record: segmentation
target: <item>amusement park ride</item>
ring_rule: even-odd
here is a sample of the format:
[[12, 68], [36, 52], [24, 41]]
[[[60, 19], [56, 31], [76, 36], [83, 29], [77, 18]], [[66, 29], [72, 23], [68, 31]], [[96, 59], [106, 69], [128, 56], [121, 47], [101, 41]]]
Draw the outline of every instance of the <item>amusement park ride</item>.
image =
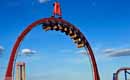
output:
[[[14, 80], [13, 71], [15, 65], [17, 65], [18, 71], [20, 68], [21, 72], [23, 70], [25, 70], [25, 63], [14, 64], [16, 63], [14, 62], [17, 56], [17, 51], [19, 47], [22, 42], [22, 41], [25, 37], [31, 30], [39, 25], [41, 25], [41, 26], [45, 31], [52, 30], [64, 32], [66, 35], [70, 36], [70, 37], [74, 42], [77, 46], [78, 48], [82, 48], [84, 47], [90, 58], [90, 60], [92, 67], [93, 76], [93, 80], [100, 80], [100, 78], [97, 65], [96, 62], [94, 54], [90, 45], [86, 38], [80, 30], [72, 24], [62, 18], [62, 14], [60, 4], [57, 0], [54, 4], [54, 9], [53, 14], [52, 16], [48, 18], [44, 18], [36, 21], [29, 25], [18, 37], [13, 47], [9, 61], [5, 76], [5, 79], [3, 80]], [[114, 77], [116, 77], [112, 80], [118, 80], [118, 73], [121, 71], [119, 70], [118, 72], [114, 74]], [[25, 75], [22, 74], [22, 73], [20, 74], [24, 76], [24, 79], [22, 78], [19, 80], [25, 80]], [[125, 69], [126, 70], [129, 68]]]
[[113, 73], [113, 80], [120, 80], [118, 79], [119, 77], [119, 73], [124, 71], [125, 79], [126, 80], [128, 80], [127, 74], [129, 74], [130, 76], [130, 72], [127, 71], [130, 70], [130, 68], [126, 67], [124, 67], [119, 69], [115, 72], [117, 73]]

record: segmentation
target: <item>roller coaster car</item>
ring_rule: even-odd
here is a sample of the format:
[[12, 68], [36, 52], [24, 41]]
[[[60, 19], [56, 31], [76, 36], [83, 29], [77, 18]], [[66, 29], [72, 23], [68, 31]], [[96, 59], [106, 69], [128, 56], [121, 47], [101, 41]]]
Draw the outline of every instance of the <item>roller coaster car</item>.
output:
[[43, 22], [42, 28], [46, 31], [50, 30], [54, 30], [63, 32], [67, 35], [69, 35], [72, 40], [73, 38], [73, 42], [76, 43], [78, 48], [81, 48], [85, 46], [85, 41], [84, 37], [83, 37], [78, 29], [74, 29], [74, 28], [66, 24], [65, 24], [58, 22], [51, 20], [53, 21], [48, 21], [44, 23]]

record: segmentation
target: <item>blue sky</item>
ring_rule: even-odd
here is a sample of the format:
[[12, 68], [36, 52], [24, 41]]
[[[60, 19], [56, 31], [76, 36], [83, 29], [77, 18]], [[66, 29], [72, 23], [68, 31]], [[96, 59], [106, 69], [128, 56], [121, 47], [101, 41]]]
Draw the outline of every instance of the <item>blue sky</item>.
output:
[[[130, 30], [130, 9], [129, 0], [59, 0], [62, 6], [63, 18], [68, 21], [77, 26], [84, 34], [88, 39], [92, 47], [95, 54], [100, 74], [102, 80], [112, 80], [112, 73], [116, 71], [118, 68], [126, 66], [129, 67], [130, 65], [129, 61], [130, 51], [130, 36], [129, 38]], [[62, 33], [53, 31], [45, 32], [38, 26], [30, 32], [24, 40], [20, 48], [19, 52], [22, 56], [17, 56], [17, 61], [26, 61], [27, 79], [30, 80], [36, 80], [35, 78], [39, 79], [39, 80], [43, 79], [50, 80], [78, 80], [92, 80], [92, 75], [90, 63], [87, 55], [83, 55], [80, 53], [84, 52], [84, 49], [77, 49], [75, 45], [70, 38]], [[19, 34], [30, 24], [35, 21], [42, 18], [50, 17], [52, 12], [53, 7], [52, 4], [54, 0], [49, 1], [44, 3], [42, 3], [37, 0], [0, 0], [0, 38], [0, 80], [2, 80], [6, 69], [11, 50], [14, 43]], [[23, 54], [22, 49], [29, 49], [35, 53], [35, 54], [27, 56]]]

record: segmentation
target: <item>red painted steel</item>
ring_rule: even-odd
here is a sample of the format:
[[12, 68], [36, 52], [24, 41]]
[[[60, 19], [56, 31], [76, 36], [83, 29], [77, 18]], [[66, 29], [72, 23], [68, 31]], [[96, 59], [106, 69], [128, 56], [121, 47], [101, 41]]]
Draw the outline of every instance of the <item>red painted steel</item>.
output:
[[128, 70], [130, 70], [130, 68], [126, 67], [124, 67], [119, 69], [118, 69], [116, 73], [115, 72], [116, 76], [116, 79], [114, 80], [120, 80], [118, 78], [118, 74], [123, 71]]
[[[9, 61], [6, 73], [5, 78], [5, 80], [14, 80], [12, 78], [12, 74], [14, 62], [17, 52], [17, 50], [20, 45], [20, 44], [27, 34], [35, 27], [36, 27], [36, 26], [48, 21], [48, 20], [52, 20], [66, 24], [67, 24], [74, 27], [74, 29], [77, 29], [75, 26], [64, 20], [63, 19], [55, 18], [51, 17], [53, 18], [45, 18], [32, 23], [32, 24], [27, 27], [20, 35], [17, 39], [13, 47]], [[86, 38], [86, 42], [85, 46], [86, 44], [85, 48], [87, 52], [88, 50], [89, 57], [92, 64], [93, 74], [94, 80], [100, 80], [100, 79], [97, 66], [95, 58], [92, 50], [89, 43], [88, 42]], [[82, 35], [83, 35], [81, 32], [79, 33]]]
[[100, 80], [100, 76], [98, 70], [96, 60], [93, 52], [91, 47], [90, 46], [90, 45], [87, 40], [86, 38], [87, 43], [86, 44], [86, 49], [88, 52], [88, 53], [91, 63], [93, 71], [93, 76], [94, 80]]

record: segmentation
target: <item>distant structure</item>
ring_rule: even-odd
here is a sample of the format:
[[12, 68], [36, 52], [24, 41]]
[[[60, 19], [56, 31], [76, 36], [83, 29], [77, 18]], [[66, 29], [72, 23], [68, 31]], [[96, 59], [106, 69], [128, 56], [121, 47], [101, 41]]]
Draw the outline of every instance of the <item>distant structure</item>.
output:
[[26, 80], [26, 76], [24, 75], [26, 75], [25, 70], [25, 63], [23, 62], [17, 62], [16, 65], [16, 80]]
[[125, 80], [129, 80], [127, 76], [128, 73], [130, 76], [130, 72], [127, 71], [130, 70], [130, 68], [126, 67], [124, 67], [119, 69], [115, 72], [117, 73], [113, 73], [113, 80], [119, 80], [119, 73], [124, 71], [125, 79]]

